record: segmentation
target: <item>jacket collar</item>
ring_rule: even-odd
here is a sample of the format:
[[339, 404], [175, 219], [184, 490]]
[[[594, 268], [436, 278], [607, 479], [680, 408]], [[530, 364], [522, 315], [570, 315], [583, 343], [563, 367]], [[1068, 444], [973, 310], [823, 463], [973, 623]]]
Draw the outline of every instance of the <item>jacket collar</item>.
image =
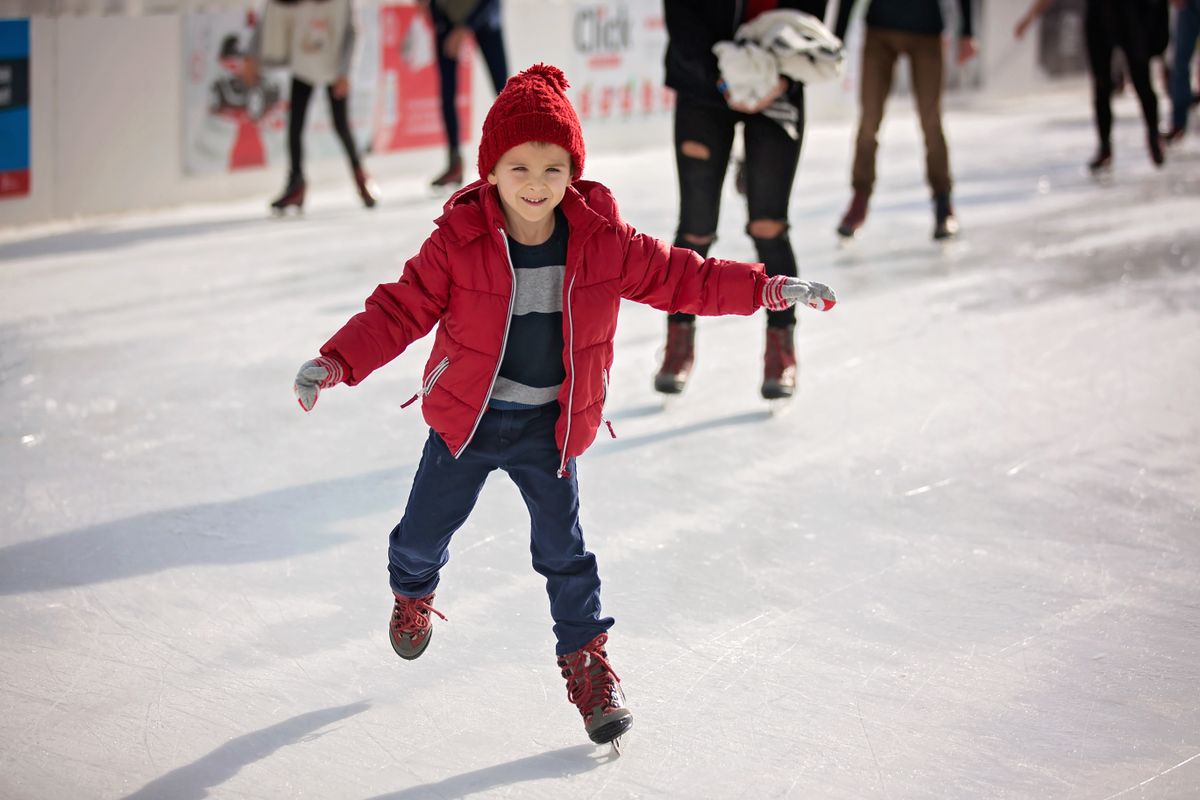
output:
[[[464, 244], [499, 229], [506, 230], [507, 226], [501, 205], [498, 190], [483, 178], [462, 188], [448, 199], [443, 209], [443, 213], [434, 223], [459, 244]], [[611, 223], [604, 216], [592, 209], [581, 190], [590, 194], [599, 184], [587, 181], [578, 181], [568, 186], [560, 206], [572, 231], [572, 237], [587, 238], [597, 229]]]

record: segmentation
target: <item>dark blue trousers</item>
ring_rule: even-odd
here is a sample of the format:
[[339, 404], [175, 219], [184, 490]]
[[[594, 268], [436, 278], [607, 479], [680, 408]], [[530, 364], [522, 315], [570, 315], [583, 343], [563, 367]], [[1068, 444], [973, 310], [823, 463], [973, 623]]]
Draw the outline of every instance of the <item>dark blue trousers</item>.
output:
[[557, 404], [526, 410], [487, 410], [471, 442], [458, 459], [453, 458], [440, 436], [430, 430], [402, 520], [390, 533], [389, 568], [392, 591], [412, 598], [432, 593], [438, 584], [440, 571], [448, 561], [451, 536], [465, 523], [489, 474], [497, 468], [504, 470], [517, 486], [530, 512], [532, 564], [545, 579], [559, 655], [574, 652], [613, 625], [613, 618], [601, 618], [600, 583], [595, 556], [586, 550], [579, 518], [579, 495], [574, 458], [566, 463], [571, 477], [557, 478], [560, 456], [553, 432], [559, 413]]

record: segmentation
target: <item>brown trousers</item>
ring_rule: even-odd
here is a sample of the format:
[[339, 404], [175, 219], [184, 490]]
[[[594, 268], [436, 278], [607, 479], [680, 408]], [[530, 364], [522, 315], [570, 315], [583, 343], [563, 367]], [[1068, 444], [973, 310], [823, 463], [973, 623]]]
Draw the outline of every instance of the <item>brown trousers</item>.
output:
[[851, 183], [855, 191], [870, 194], [876, 178], [875, 162], [878, 145], [877, 135], [883, 119], [885, 103], [890, 92], [895, 65], [900, 56], [907, 55], [910, 63], [913, 92], [925, 142], [927, 180], [934, 193], [950, 193], [951, 185], [948, 151], [941, 123], [941, 101], [943, 89], [944, 63], [943, 41], [940, 35], [917, 34], [868, 27], [864, 43], [861, 73], [860, 121]]

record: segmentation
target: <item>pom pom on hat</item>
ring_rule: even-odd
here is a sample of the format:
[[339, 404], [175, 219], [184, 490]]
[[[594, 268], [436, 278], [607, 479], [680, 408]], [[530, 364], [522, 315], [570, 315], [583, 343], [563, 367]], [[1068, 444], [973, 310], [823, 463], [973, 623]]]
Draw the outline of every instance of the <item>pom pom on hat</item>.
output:
[[481, 179], [487, 177], [505, 152], [526, 142], [546, 142], [565, 148], [572, 160], [572, 178], [577, 178], [582, 174], [585, 156], [585, 148], [580, 124], [575, 111], [565, 94], [569, 84], [563, 72], [555, 66], [539, 63], [510, 78], [489, 111], [483, 125], [479, 149], [478, 168]]

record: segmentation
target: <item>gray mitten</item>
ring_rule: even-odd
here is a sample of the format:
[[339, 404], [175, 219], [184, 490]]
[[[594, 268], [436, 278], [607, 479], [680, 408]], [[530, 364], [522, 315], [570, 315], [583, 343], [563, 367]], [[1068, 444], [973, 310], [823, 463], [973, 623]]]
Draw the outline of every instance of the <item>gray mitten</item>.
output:
[[315, 406], [320, 390], [335, 385], [343, 380], [343, 368], [338, 360], [324, 356], [308, 361], [301, 366], [294, 383], [294, 392], [301, 407], [307, 412]]
[[767, 280], [763, 288], [762, 304], [772, 311], [783, 310], [795, 304], [800, 303], [821, 311], [829, 311], [836, 303], [836, 296], [830, 288], [820, 283], [805, 281], [798, 278], [785, 276], [773, 276]]

